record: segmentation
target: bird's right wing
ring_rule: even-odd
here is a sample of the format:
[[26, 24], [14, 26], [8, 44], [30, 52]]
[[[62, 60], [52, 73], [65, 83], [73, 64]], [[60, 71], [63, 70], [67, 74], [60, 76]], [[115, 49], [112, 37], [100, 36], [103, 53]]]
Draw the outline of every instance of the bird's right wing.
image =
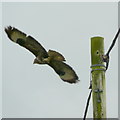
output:
[[54, 60], [51, 60], [50, 64], [49, 62], [49, 66], [51, 66], [54, 70], [64, 82], [73, 83], [77, 83], [79, 81], [78, 78], [77, 74], [75, 72], [72, 68], [73, 67], [71, 67], [67, 64], [61, 61]]
[[30, 36], [28, 36], [24, 33], [13, 27], [9, 26], [10, 27], [5, 28], [5, 32], [7, 33], [8, 38], [14, 42], [19, 44], [21, 46], [27, 49], [31, 52], [37, 57], [39, 55], [42, 57], [46, 58], [47, 56], [48, 58], [48, 55], [46, 51], [42, 45], [32, 37]]

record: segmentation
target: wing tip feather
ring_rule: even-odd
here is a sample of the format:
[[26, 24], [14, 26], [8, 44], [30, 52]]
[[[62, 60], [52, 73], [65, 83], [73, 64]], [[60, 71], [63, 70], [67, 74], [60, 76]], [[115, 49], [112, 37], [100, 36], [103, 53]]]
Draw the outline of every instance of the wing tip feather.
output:
[[9, 38], [10, 40], [11, 38], [11, 36], [13, 28], [14, 27], [8, 26], [6, 28], [5, 26], [5, 31]]
[[14, 27], [10, 26], [6, 26], [8, 27], [5, 27], [5, 31], [9, 39], [14, 42], [17, 42], [17, 39], [20, 38], [24, 38], [24, 40], [27, 36], [27, 35]]
[[65, 82], [67, 82], [71, 84], [75, 84], [81, 81], [78, 79], [78, 77], [75, 79], [71, 79], [69, 80], [61, 79]]

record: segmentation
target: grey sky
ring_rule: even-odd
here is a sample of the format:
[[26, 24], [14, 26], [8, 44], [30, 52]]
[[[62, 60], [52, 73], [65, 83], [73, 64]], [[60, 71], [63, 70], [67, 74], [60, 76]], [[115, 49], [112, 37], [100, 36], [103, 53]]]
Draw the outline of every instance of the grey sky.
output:
[[[114, 36], [117, 31], [118, 27], [118, 8], [117, 3], [3, 3], [3, 22], [2, 26], [3, 30], [3, 82], [3, 117], [37, 117], [42, 118], [65, 117], [77, 117], [75, 118], [83, 117], [83, 113], [84, 111], [89, 90], [90, 68], [91, 63], [90, 59], [90, 38], [94, 36], [101, 36], [105, 38], [105, 51], [108, 49]], [[15, 44], [8, 39], [4, 31], [4, 27], [9, 25], [13, 26], [28, 34], [29, 34], [38, 40], [47, 50], [52, 49], [58, 51], [64, 55], [66, 59], [68, 64], [71, 65], [78, 75], [81, 81], [77, 84], [69, 84], [62, 81], [59, 77], [50, 67], [42, 65], [33, 65], [34, 56], [28, 51], [16, 44]], [[106, 73], [107, 109], [107, 116], [112, 118], [118, 117], [118, 52], [118, 48], [117, 44], [116, 44], [110, 56], [111, 56], [109, 69]], [[92, 105], [90, 105], [88, 117], [92, 117]]]
[[[0, 97], [1, 95], [2, 96], [2, 67], [1, 66], [0, 72]], [[2, 40], [0, 40], [0, 59], [1, 57], [0, 61], [0, 65], [2, 66]], [[0, 101], [0, 119], [2, 116], [2, 97], [1, 97]], [[0, 1], [0, 18], [2, 18], [2, 4]], [[2, 27], [0, 30], [0, 36], [2, 36]], [[0, 26], [2, 26], [2, 19], [0, 21]]]

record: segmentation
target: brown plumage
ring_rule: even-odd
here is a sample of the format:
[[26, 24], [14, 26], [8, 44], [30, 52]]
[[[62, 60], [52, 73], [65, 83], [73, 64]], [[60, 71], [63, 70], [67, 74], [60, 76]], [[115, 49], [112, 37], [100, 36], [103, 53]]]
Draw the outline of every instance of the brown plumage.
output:
[[69, 83], [75, 83], [79, 81], [78, 78], [77, 74], [75, 72], [72, 68], [73, 67], [71, 67], [65, 63], [64, 64], [65, 59], [63, 55], [58, 52], [54, 51], [55, 50], [50, 50], [47, 52], [41, 44], [32, 37], [30, 36], [28, 36], [24, 33], [13, 27], [9, 26], [10, 27], [5, 28], [5, 32], [6, 32], [9, 39], [14, 42], [17, 43], [21, 46], [27, 49], [35, 55], [36, 57], [34, 61], [34, 63], [39, 64], [46, 64], [53, 68], [55, 72], [59, 75], [62, 80]]

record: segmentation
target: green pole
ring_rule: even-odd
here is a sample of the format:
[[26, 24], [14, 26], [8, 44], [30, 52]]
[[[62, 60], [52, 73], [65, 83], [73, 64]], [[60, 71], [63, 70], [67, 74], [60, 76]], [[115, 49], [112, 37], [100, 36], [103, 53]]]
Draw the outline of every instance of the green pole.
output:
[[106, 118], [106, 93], [105, 76], [105, 68], [104, 63], [102, 59], [102, 55], [104, 55], [104, 38], [100, 37], [94, 37], [92, 38], [91, 39], [91, 64], [92, 72], [91, 70], [92, 78], [92, 92], [93, 108], [93, 116], [94, 120], [97, 120], [99, 117], [99, 120], [103, 119], [101, 118]]

